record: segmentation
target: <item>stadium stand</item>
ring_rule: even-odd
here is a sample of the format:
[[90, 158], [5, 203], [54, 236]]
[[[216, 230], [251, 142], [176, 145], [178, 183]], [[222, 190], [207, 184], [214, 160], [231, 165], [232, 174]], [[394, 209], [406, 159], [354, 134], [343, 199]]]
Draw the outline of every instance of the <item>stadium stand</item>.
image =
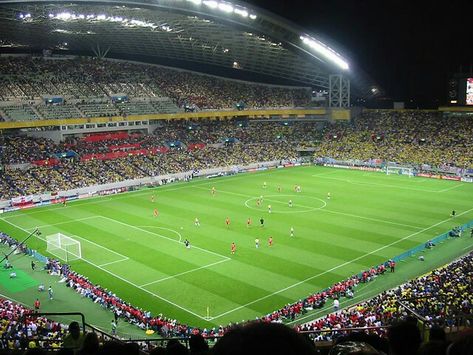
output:
[[[20, 102], [22, 104], [4, 108], [7, 118], [14, 120], [57, 118], [74, 118], [80, 112], [80, 117], [115, 116], [126, 114], [174, 113], [180, 108], [189, 107], [202, 110], [215, 109], [233, 109], [240, 103], [247, 108], [289, 107], [308, 106], [310, 102], [310, 91], [306, 88], [279, 87], [248, 83], [154, 66], [113, 61], [102, 61], [94, 59], [54, 60], [26, 58], [0, 58], [0, 68], [3, 74], [0, 80], [0, 98], [4, 101]], [[38, 111], [26, 101], [39, 100], [52, 95], [59, 95], [65, 99], [66, 104], [49, 107], [38, 105]], [[124, 96], [133, 103], [115, 103], [111, 101], [115, 95]], [[147, 99], [148, 103], [132, 99]]]
[[418, 166], [427, 165], [446, 169], [451, 168], [473, 168], [472, 150], [473, 144], [471, 138], [473, 131], [473, 126], [470, 119], [466, 117], [459, 117], [454, 119], [443, 117], [440, 112], [432, 111], [381, 111], [377, 110], [365, 112], [350, 125], [344, 125], [336, 124], [327, 126], [324, 133], [324, 139], [317, 148], [315, 155], [342, 160], [350, 159], [364, 161], [376, 160], [389, 162], [410, 163]]
[[[413, 166], [419, 171], [432, 168], [446, 170], [456, 173], [473, 168], [473, 124], [470, 118], [447, 118], [435, 111], [397, 111], [367, 110], [350, 123], [322, 123], [300, 120], [212, 120], [160, 122], [152, 134], [118, 132], [69, 137], [59, 144], [45, 138], [10, 135], [0, 137], [1, 163], [6, 167], [0, 174], [1, 199], [53, 191], [64, 191], [76, 188], [175, 173], [269, 161], [293, 160], [299, 157], [298, 148], [313, 148], [314, 157], [382, 164], [393, 162]], [[304, 88], [287, 88], [246, 83], [147, 65], [86, 59], [64, 60], [49, 60], [25, 58], [0, 58], [0, 97], [7, 105], [0, 107], [1, 118], [10, 121], [85, 117], [142, 115], [157, 113], [174, 113], [180, 110], [204, 110], [233, 109], [238, 102], [249, 108], [292, 107], [309, 105], [310, 93]], [[374, 334], [395, 343], [397, 327], [391, 332], [386, 328], [413, 314], [427, 324], [428, 328], [460, 325], [459, 313], [470, 320], [473, 313], [473, 253], [450, 264], [354, 306], [334, 312], [296, 328], [298, 332], [314, 332], [311, 341], [339, 341], [348, 333], [335, 330], [346, 328], [374, 328]], [[86, 277], [51, 259], [46, 268], [62, 274], [66, 286], [117, 314], [122, 319], [143, 329], [151, 328], [164, 337], [200, 335], [206, 338], [234, 334], [231, 325], [205, 329], [199, 329], [161, 315], [153, 315], [115, 296], [112, 291], [93, 284]], [[335, 300], [354, 297], [358, 286], [383, 276], [387, 263], [369, 269], [260, 318], [260, 325], [296, 320], [309, 310], [318, 309]], [[26, 338], [35, 338], [34, 346], [44, 348], [46, 343], [59, 348], [66, 334], [66, 327], [47, 318], [28, 319], [27, 327], [0, 341], [1, 347], [8, 349], [25, 349], [34, 345], [25, 343]], [[0, 334], [8, 334], [18, 323], [20, 317], [32, 311], [25, 307], [0, 298]], [[65, 104], [55, 105], [39, 103], [46, 95], [60, 95], [65, 98]], [[1, 232], [0, 241], [10, 247], [20, 246], [13, 238]], [[127, 95], [125, 102], [113, 102], [113, 95]], [[74, 154], [66, 158], [56, 154], [69, 151]], [[242, 326], [240, 335], [251, 325]]]

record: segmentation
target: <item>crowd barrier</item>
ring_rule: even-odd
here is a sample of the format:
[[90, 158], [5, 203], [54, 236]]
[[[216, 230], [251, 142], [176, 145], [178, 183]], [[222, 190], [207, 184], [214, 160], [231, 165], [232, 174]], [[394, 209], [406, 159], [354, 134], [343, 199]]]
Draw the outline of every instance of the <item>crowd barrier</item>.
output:
[[[397, 262], [413, 256], [423, 251], [428, 247], [427, 242], [417, 246], [399, 255], [392, 258], [395, 262]], [[451, 230], [438, 236], [430, 240], [430, 241], [434, 246], [444, 241], [450, 237], [452, 239]], [[462, 232], [464, 232], [469, 229], [473, 227], [473, 221], [464, 224], [458, 227]]]

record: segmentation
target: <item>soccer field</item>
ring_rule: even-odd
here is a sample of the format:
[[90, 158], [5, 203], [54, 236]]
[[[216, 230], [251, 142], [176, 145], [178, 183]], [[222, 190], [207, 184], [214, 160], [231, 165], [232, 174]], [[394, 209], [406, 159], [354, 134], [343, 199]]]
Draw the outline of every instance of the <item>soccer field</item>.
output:
[[[27, 243], [45, 254], [46, 246], [44, 237], [60, 232], [81, 242], [82, 259], [70, 262], [74, 270], [87, 276], [93, 282], [109, 289], [125, 300], [137, 306], [195, 325], [205, 326], [223, 324], [261, 316], [329, 286], [369, 267], [382, 262], [451, 229], [473, 219], [473, 184], [359, 171], [335, 169], [310, 166], [271, 170], [209, 180], [203, 179], [125, 194], [75, 201], [65, 206], [57, 205], [4, 214], [0, 220], [0, 227], [20, 240], [37, 226], [43, 234]], [[237, 246], [234, 256], [229, 250], [233, 241]], [[187, 238], [192, 247], [188, 250], [182, 242]], [[301, 193], [294, 192], [294, 185], [301, 185]], [[455, 218], [449, 217], [453, 208], [457, 214]], [[256, 202], [261, 195], [264, 201], [258, 206]], [[267, 245], [270, 235], [274, 241], [272, 246]], [[260, 248], [254, 247], [257, 237], [260, 241]], [[197, 216], [201, 226], [193, 225]], [[294, 237], [290, 236], [290, 227], [294, 227]], [[215, 195], [210, 194], [212, 186], [217, 190]], [[154, 216], [154, 208], [159, 209], [159, 216]], [[252, 226], [247, 226], [247, 219], [252, 218]], [[260, 218], [264, 218], [264, 227], [260, 227]], [[231, 222], [228, 227], [225, 222], [227, 216]], [[272, 205], [272, 212], [268, 213], [268, 205]]]

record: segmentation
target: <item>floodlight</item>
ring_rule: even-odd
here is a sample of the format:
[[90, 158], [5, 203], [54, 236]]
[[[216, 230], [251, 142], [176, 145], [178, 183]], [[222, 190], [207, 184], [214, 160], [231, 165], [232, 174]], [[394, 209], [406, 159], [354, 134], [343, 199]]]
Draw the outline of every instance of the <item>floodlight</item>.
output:
[[233, 11], [234, 10], [232, 5], [225, 3], [219, 3], [218, 6], [219, 9], [227, 13], [232, 13]]
[[203, 1], [204, 4], [209, 7], [213, 9], [215, 9], [219, 6], [218, 5], [217, 1], [211, 0], [207, 0]]
[[349, 69], [348, 63], [341, 58], [335, 51], [321, 42], [305, 36], [300, 36], [301, 41], [315, 51], [328, 59], [333, 62], [341, 68], [345, 70]]
[[249, 15], [247, 11], [245, 9], [236, 8], [234, 9], [234, 13], [235, 13], [245, 18], [247, 18]]

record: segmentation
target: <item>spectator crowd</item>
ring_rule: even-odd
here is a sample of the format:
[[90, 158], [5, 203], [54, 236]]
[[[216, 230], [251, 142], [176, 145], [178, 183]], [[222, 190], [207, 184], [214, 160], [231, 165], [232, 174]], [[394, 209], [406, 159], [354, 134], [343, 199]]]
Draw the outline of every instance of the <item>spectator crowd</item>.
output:
[[444, 117], [441, 112], [433, 111], [409, 111], [371, 110], [365, 112], [349, 124], [330, 124], [325, 127], [324, 138], [316, 151], [316, 156], [333, 158], [339, 160], [380, 161], [414, 165], [422, 167], [423, 165], [448, 170], [452, 168], [459, 168], [468, 169], [473, 168], [473, 121], [468, 117]]
[[297, 159], [297, 147], [303, 140], [310, 140], [312, 135], [316, 135], [318, 123], [312, 122], [266, 122], [231, 120], [229, 121], [204, 121], [200, 122], [184, 121], [171, 121], [164, 123], [155, 130], [154, 134], [130, 134], [123, 132], [115, 134], [98, 134], [87, 137], [68, 138], [65, 142], [57, 144], [48, 139], [22, 136], [4, 136], [0, 138], [3, 153], [0, 159], [5, 169], [0, 175], [1, 199], [5, 199], [51, 191], [55, 192], [95, 185], [154, 176], [201, 170], [211, 168], [241, 165], [266, 161]]
[[[11, 101], [11, 107], [4, 110], [4, 119], [23, 119], [60, 118], [56, 113], [61, 113], [68, 118], [99, 116], [115, 116], [132, 113], [154, 113], [167, 112], [156, 99], [163, 98], [171, 99], [174, 106], [186, 110], [197, 110], [235, 109], [237, 105], [241, 108], [258, 108], [307, 106], [310, 102], [311, 92], [308, 88], [300, 88], [266, 85], [226, 79], [198, 73], [142, 64], [85, 58], [56, 60], [42, 58], [20, 57], [6, 57], [0, 59], [0, 101]], [[60, 105], [48, 105], [39, 102], [45, 97], [61, 96], [65, 101]], [[129, 99], [133, 104], [128, 105], [118, 104], [112, 100], [116, 95]]]

